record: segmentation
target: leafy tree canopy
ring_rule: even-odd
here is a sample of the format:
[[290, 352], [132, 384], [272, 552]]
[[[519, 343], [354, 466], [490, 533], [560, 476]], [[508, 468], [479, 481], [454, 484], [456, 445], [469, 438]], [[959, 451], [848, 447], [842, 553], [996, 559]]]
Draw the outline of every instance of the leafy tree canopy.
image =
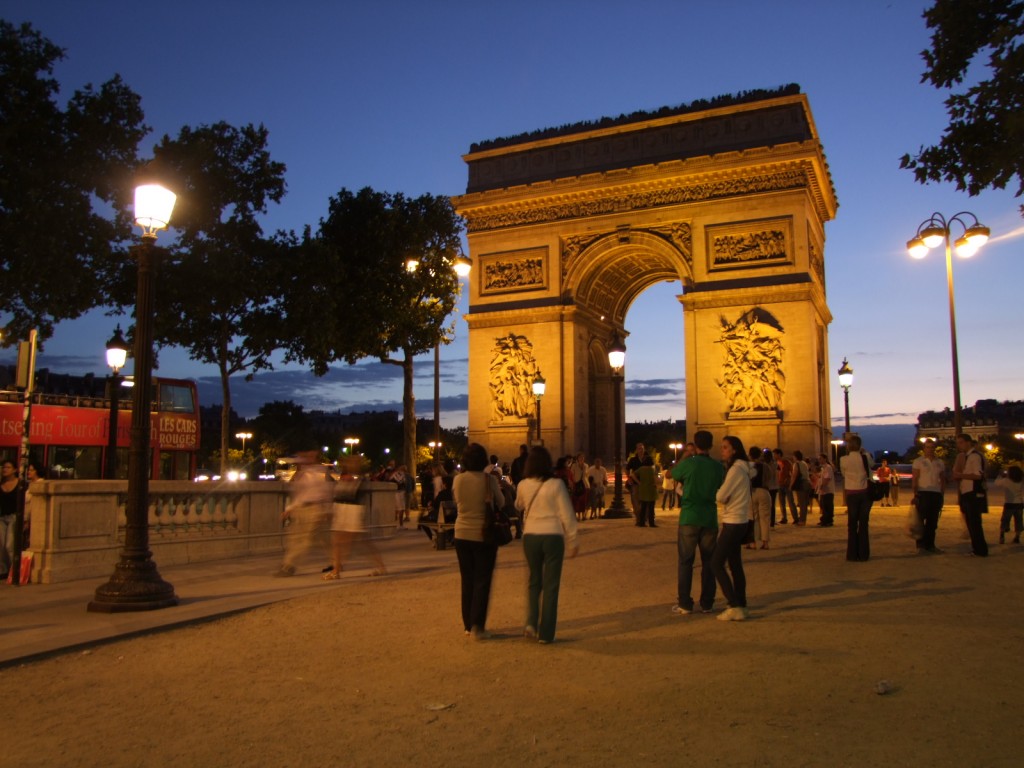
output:
[[918, 182], [950, 181], [973, 196], [988, 188], [1003, 189], [1016, 177], [1017, 183], [1016, 197], [1024, 194], [1024, 47], [1024, 0], [937, 0], [924, 14], [928, 28], [932, 30], [931, 49], [921, 52], [927, 66], [922, 79], [939, 89], [967, 86], [950, 95], [945, 102], [950, 121], [938, 144], [920, 149], [916, 155], [903, 155], [900, 166], [913, 170]]
[[64, 51], [27, 24], [17, 26], [0, 19], [0, 304], [7, 318], [6, 342], [26, 337], [28, 329], [37, 328], [42, 339], [51, 336], [55, 322], [76, 317], [105, 301], [108, 278], [124, 261], [115, 251], [131, 237], [130, 222], [123, 210], [111, 215], [110, 209], [129, 182], [139, 142], [147, 133], [139, 98], [116, 76], [96, 88], [90, 85], [74, 92], [62, 107], [58, 102], [60, 86], [53, 77], [54, 65], [64, 58]]
[[257, 217], [273, 202], [280, 202], [285, 192], [284, 165], [271, 159], [267, 146], [268, 132], [262, 125], [237, 128], [222, 122], [211, 125], [183, 128], [175, 139], [165, 135], [154, 151], [154, 164], [168, 176], [167, 183], [178, 195], [171, 223], [178, 236], [160, 267], [155, 333], [160, 344], [180, 346], [188, 350], [192, 359], [218, 366], [223, 395], [221, 457], [228, 457], [230, 398], [229, 377], [243, 372], [249, 378], [258, 370], [272, 367], [270, 357], [278, 346], [277, 277], [283, 251], [274, 243], [265, 239]]
[[[286, 281], [284, 305], [290, 339], [289, 358], [309, 363], [316, 374], [324, 375], [332, 362], [343, 360], [351, 364], [364, 357], [375, 357], [384, 362], [397, 362], [390, 357], [399, 350], [417, 356], [445, 339], [448, 318], [454, 309], [460, 285], [452, 267], [459, 250], [462, 220], [456, 215], [448, 198], [426, 194], [415, 199], [365, 188], [356, 193], [343, 189], [331, 199], [327, 218], [322, 220], [316, 238], [307, 235], [295, 248], [294, 269]], [[406, 268], [410, 257], [419, 261], [414, 272]]]

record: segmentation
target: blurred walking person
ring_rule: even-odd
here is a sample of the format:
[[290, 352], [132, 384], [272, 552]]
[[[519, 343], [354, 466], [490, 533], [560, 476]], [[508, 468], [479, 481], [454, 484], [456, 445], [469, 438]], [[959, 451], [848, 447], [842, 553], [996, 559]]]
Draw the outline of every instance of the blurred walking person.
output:
[[327, 468], [318, 462], [319, 451], [312, 450], [299, 453], [295, 458], [296, 471], [289, 483], [291, 500], [282, 513], [282, 520], [290, 522], [285, 537], [285, 552], [281, 567], [274, 575], [282, 577], [295, 575], [297, 560], [313, 546], [315, 535], [328, 512], [334, 493], [334, 482]]

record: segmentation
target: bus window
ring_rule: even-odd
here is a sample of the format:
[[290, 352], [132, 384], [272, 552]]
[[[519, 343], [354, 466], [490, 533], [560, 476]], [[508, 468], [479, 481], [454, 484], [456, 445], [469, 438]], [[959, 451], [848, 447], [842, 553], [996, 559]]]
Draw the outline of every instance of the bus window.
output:
[[191, 386], [182, 385], [160, 382], [158, 395], [157, 410], [163, 412], [196, 413], [196, 409], [193, 397], [193, 390]]
[[53, 446], [49, 452], [49, 465], [47, 469], [48, 477], [52, 479], [102, 479], [101, 449], [97, 447]]
[[190, 454], [186, 452], [176, 451], [164, 451], [160, 453], [160, 480], [190, 480]]

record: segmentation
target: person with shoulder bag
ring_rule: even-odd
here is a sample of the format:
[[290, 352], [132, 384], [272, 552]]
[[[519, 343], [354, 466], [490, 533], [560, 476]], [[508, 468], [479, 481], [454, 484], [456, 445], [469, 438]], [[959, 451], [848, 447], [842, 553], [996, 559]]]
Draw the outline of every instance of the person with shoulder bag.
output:
[[488, 531], [489, 523], [487, 512], [488, 500], [498, 509], [505, 507], [505, 498], [497, 480], [488, 472], [489, 464], [486, 449], [478, 443], [470, 443], [462, 455], [463, 471], [453, 479], [452, 490], [457, 509], [454, 540], [461, 578], [461, 610], [465, 634], [476, 640], [490, 639], [491, 635], [485, 628], [493, 573], [496, 562], [498, 545]]
[[985, 487], [985, 464], [984, 457], [977, 449], [975, 440], [967, 434], [956, 435], [957, 448], [960, 452], [951, 477], [958, 482], [959, 504], [971, 541], [971, 555], [985, 558], [988, 554], [988, 547], [984, 533], [981, 515], [987, 512], [987, 491]]
[[550, 453], [542, 446], [534, 446], [529, 452], [516, 500], [516, 508], [521, 511], [524, 529], [523, 549], [529, 568], [526, 615], [524, 634], [527, 638], [536, 638], [542, 644], [552, 643], [555, 637], [561, 572], [565, 556], [572, 558], [578, 553], [577, 532], [577, 520], [571, 500], [565, 486], [555, 478]]

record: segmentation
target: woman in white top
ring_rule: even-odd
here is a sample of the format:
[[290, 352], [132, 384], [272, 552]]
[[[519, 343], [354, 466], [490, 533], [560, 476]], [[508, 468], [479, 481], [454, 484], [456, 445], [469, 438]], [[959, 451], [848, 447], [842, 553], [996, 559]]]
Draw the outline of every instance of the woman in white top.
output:
[[721, 446], [721, 456], [727, 468], [726, 476], [716, 495], [716, 500], [721, 508], [721, 528], [711, 560], [710, 566], [730, 607], [717, 616], [720, 621], [738, 621], [746, 619], [749, 615], [746, 598], [746, 581], [742, 563], [742, 545], [747, 533], [751, 507], [751, 479], [754, 473], [741, 440], [733, 436], [725, 436]]
[[529, 452], [524, 471], [524, 477], [518, 486], [515, 507], [522, 512], [524, 533], [523, 548], [529, 567], [525, 636], [529, 638], [537, 637], [540, 643], [552, 643], [555, 635], [560, 579], [563, 561], [566, 554], [571, 558], [577, 554], [577, 522], [572, 502], [564, 483], [554, 476], [551, 455], [543, 446], [534, 446]]
[[848, 454], [840, 458], [840, 466], [844, 480], [845, 495], [848, 513], [848, 542], [846, 559], [852, 562], [869, 560], [870, 553], [869, 530], [868, 526], [872, 500], [868, 487], [870, 476], [870, 467], [859, 436], [851, 434], [847, 439]]

